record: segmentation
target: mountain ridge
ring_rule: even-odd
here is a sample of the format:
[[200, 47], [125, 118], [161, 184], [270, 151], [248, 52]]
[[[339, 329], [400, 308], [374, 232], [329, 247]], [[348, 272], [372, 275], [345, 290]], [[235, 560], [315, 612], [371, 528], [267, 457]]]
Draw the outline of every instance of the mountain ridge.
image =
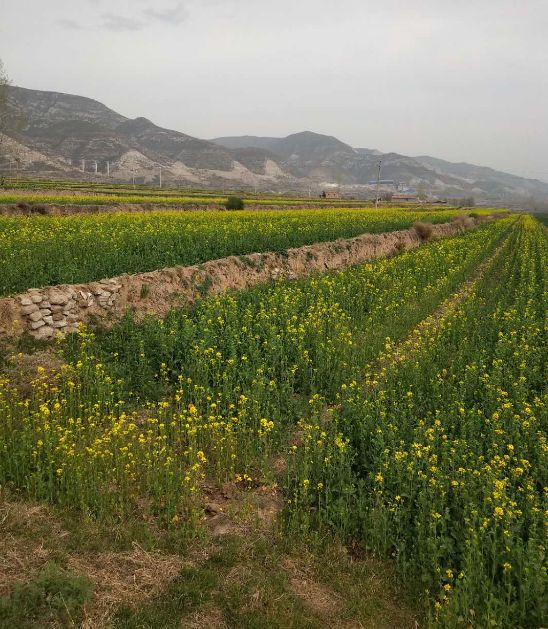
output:
[[474, 196], [483, 201], [503, 202], [508, 197], [534, 195], [548, 198], [548, 184], [473, 164], [449, 162], [425, 155], [414, 157], [393, 152], [383, 153], [375, 149], [355, 148], [333, 136], [304, 131], [283, 137], [257, 136], [227, 136], [206, 140], [158, 126], [145, 117], [128, 118], [89, 97], [10, 86], [7, 91], [7, 128], [2, 131], [8, 139], [0, 145], [4, 164], [18, 160], [28, 172], [57, 176], [82, 176], [81, 169], [89, 176], [105, 176], [107, 172], [114, 180], [127, 181], [135, 178], [140, 182], [158, 182], [161, 167], [163, 180], [171, 184], [234, 187], [253, 187], [275, 191], [316, 189], [335, 184], [356, 194], [371, 194], [369, 183], [377, 178], [378, 160], [382, 160], [382, 178], [396, 181], [405, 186], [425, 189], [429, 194], [440, 197]]

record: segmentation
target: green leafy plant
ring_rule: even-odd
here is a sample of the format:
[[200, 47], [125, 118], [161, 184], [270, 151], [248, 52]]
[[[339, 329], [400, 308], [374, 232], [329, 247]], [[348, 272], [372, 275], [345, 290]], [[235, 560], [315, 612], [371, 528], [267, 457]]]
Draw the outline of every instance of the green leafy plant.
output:
[[234, 196], [230, 196], [225, 203], [225, 208], [228, 210], [244, 210], [244, 200], [240, 197]]
[[92, 584], [87, 577], [74, 575], [62, 568], [54, 562], [47, 563], [36, 578], [24, 584], [18, 584], [8, 596], [0, 597], [0, 625], [4, 627], [18, 627], [27, 626], [34, 621], [47, 622], [49, 626], [73, 626], [81, 619], [83, 606], [90, 598], [93, 591]]

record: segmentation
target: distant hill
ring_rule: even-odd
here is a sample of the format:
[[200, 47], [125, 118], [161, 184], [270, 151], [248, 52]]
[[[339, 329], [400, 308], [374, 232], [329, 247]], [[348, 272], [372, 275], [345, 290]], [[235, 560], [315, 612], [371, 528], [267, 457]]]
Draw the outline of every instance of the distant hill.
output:
[[268, 152], [246, 149], [232, 151], [213, 143], [158, 126], [145, 118], [128, 119], [92, 99], [58, 93], [10, 87], [8, 93], [9, 126], [7, 132], [12, 141], [3, 143], [2, 151], [12, 150], [1, 161], [13, 159], [18, 147], [25, 146], [33, 152], [19, 156], [27, 170], [71, 173], [77, 174], [84, 159], [87, 172], [94, 172], [96, 162], [99, 173], [104, 174], [109, 161], [111, 177], [128, 181], [134, 173], [138, 180], [153, 181], [159, 178], [160, 164], [164, 180], [187, 184], [212, 185], [258, 185], [264, 187], [275, 185], [292, 186], [294, 178], [276, 163], [276, 157]]
[[357, 155], [355, 149], [333, 137], [306, 131], [290, 135], [284, 138], [277, 138], [250, 136], [218, 138], [211, 141], [216, 144], [233, 150], [249, 147], [267, 151], [283, 160], [285, 167], [297, 177], [323, 177], [320, 166], [323, 163], [334, 163], [348, 157], [352, 159]]
[[382, 160], [382, 178], [422, 189], [441, 198], [473, 197], [484, 202], [504, 202], [509, 199], [534, 197], [548, 199], [548, 184], [469, 164], [455, 164], [427, 156], [411, 157], [394, 153], [382, 153], [376, 149], [354, 148], [334, 137], [306, 131], [281, 138], [249, 136], [222, 137], [209, 141], [160, 127], [144, 117], [130, 119], [89, 98], [61, 93], [9, 87], [7, 92], [8, 124], [0, 149], [0, 167], [4, 173], [17, 160], [26, 173], [57, 177], [82, 177], [82, 166], [89, 177], [105, 177], [108, 163], [111, 178], [125, 182], [135, 177], [138, 182], [158, 182], [160, 167], [164, 181], [181, 185], [228, 187], [253, 187], [277, 191], [303, 191], [311, 187], [318, 191], [328, 184], [337, 184], [356, 194], [372, 194], [369, 182], [377, 178], [378, 160]]
[[479, 200], [497, 202], [534, 196], [548, 199], [548, 184], [538, 180], [524, 178], [485, 167], [462, 163], [455, 164], [428, 156], [411, 157], [395, 153], [383, 153], [375, 149], [354, 148], [333, 137], [309, 132], [302, 132], [282, 138], [246, 136], [216, 138], [212, 141], [228, 148], [251, 146], [269, 150], [283, 160], [283, 165], [293, 173], [321, 181], [334, 183], [344, 186], [361, 186], [377, 178], [378, 160], [382, 159], [382, 178], [416, 187], [423, 186], [429, 193], [443, 197], [475, 197]]
[[479, 166], [462, 162], [458, 163], [454, 163], [428, 156], [419, 156], [414, 159], [429, 169], [430, 169], [442, 175], [446, 175], [463, 180], [487, 190], [491, 189], [493, 191], [502, 189], [513, 190], [521, 190], [529, 192], [532, 194], [538, 193], [545, 194], [548, 189], [548, 184], [538, 180], [525, 178], [514, 175], [487, 167]]

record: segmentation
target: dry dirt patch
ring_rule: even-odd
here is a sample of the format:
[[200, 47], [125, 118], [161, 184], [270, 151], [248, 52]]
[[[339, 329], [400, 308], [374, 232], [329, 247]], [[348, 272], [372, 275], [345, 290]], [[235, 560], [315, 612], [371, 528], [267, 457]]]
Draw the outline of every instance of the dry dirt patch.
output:
[[29, 581], [38, 574], [41, 568], [48, 560], [51, 556], [51, 550], [46, 548], [42, 545], [37, 545], [30, 547], [26, 540], [22, 540], [9, 532], [2, 540], [2, 552], [0, 555], [0, 594], [4, 595], [8, 594], [12, 586], [19, 582], [24, 583]]
[[206, 605], [208, 606], [201, 607], [188, 618], [183, 619], [181, 626], [182, 629], [226, 629], [228, 626], [224, 620], [222, 611], [216, 605]]
[[4, 501], [0, 501], [0, 534], [2, 550], [0, 554], [0, 594], [4, 595], [8, 593], [17, 582], [25, 583], [35, 577], [47, 561], [51, 559], [58, 541], [69, 534], [53, 516], [46, 506], [32, 503]]
[[181, 556], [164, 554], [157, 552], [147, 552], [135, 544], [132, 551], [76, 554], [69, 557], [68, 566], [71, 571], [88, 576], [94, 584], [94, 597], [92, 603], [86, 606], [84, 628], [92, 628], [108, 626], [108, 622], [120, 604], [142, 604], [161, 591], [177, 576], [185, 563]]
[[20, 353], [13, 355], [5, 371], [10, 380], [10, 384], [15, 387], [22, 397], [30, 397], [32, 394], [32, 387], [31, 382], [40, 376], [47, 382], [51, 383], [56, 375], [59, 371], [63, 362], [59, 354], [52, 348], [47, 348], [49, 349], [36, 351], [31, 354]]
[[175, 578], [183, 567], [200, 558], [192, 556], [187, 559], [177, 555], [148, 552], [136, 544], [130, 552], [74, 553], [66, 557], [64, 539], [71, 535], [64, 529], [47, 506], [23, 501], [0, 501], [0, 536], [1, 540], [0, 565], [0, 595], [7, 595], [17, 583], [27, 583], [37, 576], [46, 563], [53, 560], [60, 561], [74, 574], [87, 576], [92, 582], [94, 591], [93, 599], [85, 607], [84, 628], [108, 627], [111, 618], [121, 604], [140, 604], [166, 588], [169, 582]]
[[292, 590], [301, 600], [307, 608], [326, 619], [333, 618], [339, 614], [343, 608], [343, 602], [340, 596], [325, 585], [316, 581], [306, 572], [301, 568], [291, 559], [287, 559], [282, 562], [282, 567], [287, 571], [290, 576], [289, 582]]
[[250, 531], [266, 533], [272, 530], [275, 521], [283, 506], [283, 500], [277, 486], [260, 486], [251, 490], [243, 490], [233, 483], [227, 483], [220, 489], [209, 487], [204, 488], [205, 500], [203, 521], [213, 536], [218, 537], [234, 534], [240, 535]]

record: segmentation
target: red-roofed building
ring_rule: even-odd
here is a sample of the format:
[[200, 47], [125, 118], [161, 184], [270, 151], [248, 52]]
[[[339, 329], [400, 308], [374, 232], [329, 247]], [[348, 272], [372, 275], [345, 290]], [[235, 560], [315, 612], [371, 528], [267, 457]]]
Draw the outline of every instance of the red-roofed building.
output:
[[418, 202], [418, 197], [416, 194], [408, 193], [394, 193], [392, 196], [391, 201], [394, 202]]

